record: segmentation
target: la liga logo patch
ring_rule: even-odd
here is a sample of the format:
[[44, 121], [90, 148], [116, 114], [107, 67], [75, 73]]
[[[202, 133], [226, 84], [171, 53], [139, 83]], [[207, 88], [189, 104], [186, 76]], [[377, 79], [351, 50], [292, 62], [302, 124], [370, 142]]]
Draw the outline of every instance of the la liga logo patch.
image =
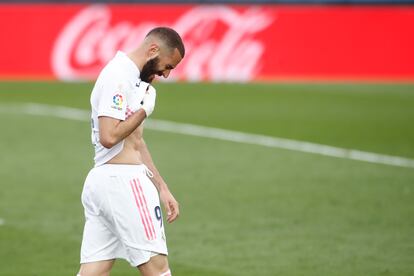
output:
[[112, 100], [114, 105], [111, 107], [118, 110], [122, 110], [123, 100], [123, 96], [120, 94], [116, 94], [114, 95]]

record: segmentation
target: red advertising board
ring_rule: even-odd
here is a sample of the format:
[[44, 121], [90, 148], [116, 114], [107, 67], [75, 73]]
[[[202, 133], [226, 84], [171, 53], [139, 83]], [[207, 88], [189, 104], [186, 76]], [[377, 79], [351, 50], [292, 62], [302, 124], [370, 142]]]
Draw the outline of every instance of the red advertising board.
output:
[[0, 79], [31, 78], [74, 80], [95, 78], [99, 71], [114, 55], [117, 50], [128, 51], [137, 46], [149, 29], [160, 25], [174, 27], [182, 36], [186, 46], [186, 57], [172, 74], [172, 79], [195, 81], [304, 80], [363, 80], [414, 81], [414, 6], [300, 6], [270, 5], [259, 6], [211, 5], [190, 5], [96, 4], [92, 5], [44, 4], [0, 4], [0, 29], [2, 40], [0, 47]]

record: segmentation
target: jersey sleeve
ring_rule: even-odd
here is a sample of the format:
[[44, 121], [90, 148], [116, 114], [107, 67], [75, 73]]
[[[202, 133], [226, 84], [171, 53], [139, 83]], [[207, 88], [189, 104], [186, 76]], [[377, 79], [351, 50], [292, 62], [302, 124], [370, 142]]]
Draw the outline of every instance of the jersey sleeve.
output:
[[106, 116], [121, 120], [125, 120], [127, 104], [126, 89], [126, 85], [123, 81], [113, 78], [108, 80], [100, 82], [100, 90], [98, 102], [98, 117], [102, 116]]

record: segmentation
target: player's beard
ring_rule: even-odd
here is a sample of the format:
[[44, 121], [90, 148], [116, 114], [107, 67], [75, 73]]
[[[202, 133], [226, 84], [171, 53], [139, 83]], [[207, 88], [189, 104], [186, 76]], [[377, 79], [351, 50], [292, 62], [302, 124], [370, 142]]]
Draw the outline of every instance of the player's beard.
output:
[[154, 77], [153, 75], [157, 74], [158, 75], [162, 75], [162, 72], [158, 70], [159, 58], [160, 57], [156, 57], [146, 62], [141, 71], [140, 76], [141, 80], [145, 82], [150, 83], [153, 81]]

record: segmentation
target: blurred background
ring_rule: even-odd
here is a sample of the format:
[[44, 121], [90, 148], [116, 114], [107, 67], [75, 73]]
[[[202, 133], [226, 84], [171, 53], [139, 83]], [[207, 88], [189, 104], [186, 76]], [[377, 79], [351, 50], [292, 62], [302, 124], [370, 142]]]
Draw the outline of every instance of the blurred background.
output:
[[[158, 91], [157, 106], [146, 127], [145, 138], [156, 164], [181, 205], [181, 219], [166, 228], [173, 275], [414, 275], [414, 2], [410, 0], [351, 0], [209, 1], [0, 1], [0, 123], [0, 275], [9, 276], [33, 275], [76, 275], [84, 220], [80, 197], [85, 176], [93, 165], [93, 150], [90, 140], [90, 93], [98, 73], [118, 50], [129, 52], [139, 44], [150, 29], [159, 25], [173, 27], [180, 33], [186, 46], [186, 57], [166, 80], [160, 79], [154, 84]], [[112, 275], [137, 275], [125, 261], [119, 260]]]

